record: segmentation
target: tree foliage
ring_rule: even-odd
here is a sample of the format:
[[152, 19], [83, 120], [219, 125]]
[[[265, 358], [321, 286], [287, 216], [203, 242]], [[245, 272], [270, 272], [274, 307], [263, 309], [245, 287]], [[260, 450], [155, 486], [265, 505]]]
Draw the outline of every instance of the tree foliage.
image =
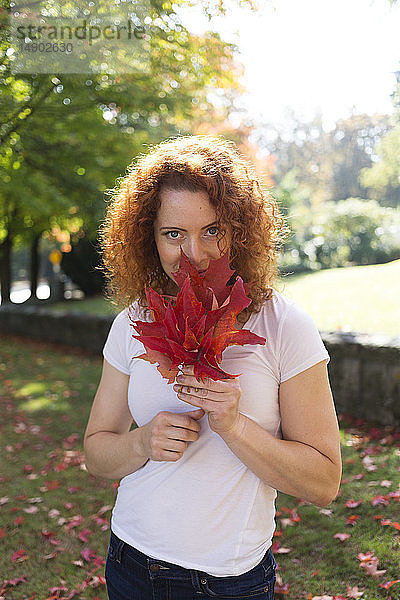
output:
[[[149, 145], [171, 136], [190, 133], [193, 114], [199, 119], [206, 118], [211, 106], [211, 92], [224, 98], [224, 119], [235, 96], [242, 90], [239, 81], [241, 72], [235, 58], [235, 46], [224, 42], [217, 33], [208, 32], [203, 36], [192, 35], [179, 21], [174, 8], [185, 1], [179, 0], [174, 4], [152, 0], [149, 12], [149, 32], [151, 39], [150, 70], [131, 73], [65, 74], [13, 73], [9, 39], [5, 27], [0, 43], [0, 117], [3, 124], [0, 130], [0, 250], [3, 267], [9, 261], [11, 246], [17, 243], [29, 243], [44, 233], [66, 230], [78, 239], [85, 234], [92, 237], [104, 212], [104, 191], [113, 186], [116, 178], [122, 175], [126, 165]], [[8, 296], [7, 269], [2, 268], [3, 300]], [[223, 2], [215, 9], [212, 2], [203, 2], [204, 8], [209, 15], [223, 8]], [[0, 17], [4, 21], [4, 10]]]
[[363, 185], [371, 190], [370, 196], [375, 198], [382, 204], [388, 206], [400, 206], [400, 71], [396, 73], [397, 79], [397, 85], [395, 90], [392, 95], [392, 101], [395, 109], [395, 113], [393, 119], [393, 127], [380, 141], [377, 145], [376, 150], [377, 159], [373, 165], [369, 168], [362, 170], [360, 179]]
[[325, 131], [322, 124], [322, 118], [320, 114], [309, 122], [301, 122], [294, 115], [286, 133], [267, 124], [262, 127], [258, 139], [260, 146], [267, 148], [274, 156], [274, 168], [273, 172], [278, 194], [283, 195], [283, 199], [291, 208], [297, 201], [289, 195], [288, 182], [293, 194], [311, 207], [318, 207], [321, 203], [351, 197], [368, 197], [368, 191], [359, 180], [360, 170], [372, 165], [375, 145], [390, 128], [389, 116], [379, 114], [371, 115], [363, 114], [355, 115], [348, 118], [339, 120], [331, 131]]
[[314, 270], [344, 266], [362, 265], [380, 263], [400, 258], [400, 210], [381, 206], [376, 201], [357, 198], [350, 198], [335, 202], [331, 201], [322, 204], [316, 209], [312, 211], [304, 207], [298, 210], [294, 224], [294, 235], [287, 246], [282, 265], [285, 271]]

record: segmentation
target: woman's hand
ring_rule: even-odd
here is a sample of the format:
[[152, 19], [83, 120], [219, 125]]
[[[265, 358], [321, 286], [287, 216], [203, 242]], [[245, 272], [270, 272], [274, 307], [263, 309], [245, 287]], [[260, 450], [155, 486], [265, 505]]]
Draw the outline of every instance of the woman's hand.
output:
[[204, 416], [204, 410], [194, 410], [184, 413], [175, 413], [164, 411], [159, 413], [148, 423], [139, 428], [141, 435], [141, 443], [142, 453], [145, 458], [157, 461], [176, 461], [180, 459], [187, 447], [188, 442], [196, 441], [199, 437], [200, 425], [197, 421]]
[[215, 381], [209, 378], [203, 383], [194, 377], [194, 368], [191, 364], [190, 366], [183, 366], [181, 375], [176, 378], [177, 383], [174, 387], [178, 397], [188, 403], [203, 409], [208, 415], [209, 424], [211, 429], [223, 437], [223, 435], [228, 433], [240, 426], [239, 400], [241, 395], [240, 385], [237, 379], [230, 379]]

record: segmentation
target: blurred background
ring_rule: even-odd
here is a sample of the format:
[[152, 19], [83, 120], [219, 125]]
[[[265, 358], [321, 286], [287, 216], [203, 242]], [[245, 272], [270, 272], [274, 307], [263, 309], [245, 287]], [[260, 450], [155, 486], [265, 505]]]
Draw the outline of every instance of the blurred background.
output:
[[[78, 306], [82, 310], [101, 313], [116, 310], [101, 296], [104, 285], [98, 266], [97, 230], [104, 215], [109, 191], [126, 171], [126, 166], [149, 146], [171, 136], [193, 134], [217, 134], [236, 142], [285, 212], [292, 230], [281, 259], [282, 291], [300, 302], [313, 315], [320, 329], [334, 331], [374, 331], [396, 335], [400, 332], [400, 39], [398, 35], [400, 4], [389, 0], [311, 0], [295, 1], [205, 0], [199, 2], [151, 0], [142, 23], [150, 41], [147, 68], [113, 70], [97, 59], [97, 68], [76, 73], [35, 68], [34, 54], [27, 73], [16, 69], [19, 42], [8, 35], [7, 22], [14, 3], [2, 3], [0, 85], [0, 265], [1, 303]], [[25, 35], [25, 49], [32, 41]], [[46, 11], [40, 15], [46, 23]]]
[[[105, 599], [104, 571], [111, 512], [119, 482], [87, 476], [83, 451], [83, 434], [101, 372], [101, 350], [117, 307], [105, 298], [96, 236], [112, 190], [133, 159], [167, 137], [195, 134], [217, 134], [235, 142], [284, 211], [292, 231], [280, 259], [281, 277], [278, 289], [304, 307], [314, 318], [330, 355], [329, 373], [339, 419], [344, 471], [338, 498], [326, 509], [280, 493], [277, 500], [277, 529], [272, 548], [278, 564], [275, 598], [314, 600], [348, 598], [400, 600], [399, 549], [400, 441], [400, 0], [104, 0], [0, 0], [0, 429], [2, 443], [0, 457], [1, 509], [0, 600]], [[121, 39], [111, 39], [120, 25]], [[57, 38], [65, 26], [67, 40]]]

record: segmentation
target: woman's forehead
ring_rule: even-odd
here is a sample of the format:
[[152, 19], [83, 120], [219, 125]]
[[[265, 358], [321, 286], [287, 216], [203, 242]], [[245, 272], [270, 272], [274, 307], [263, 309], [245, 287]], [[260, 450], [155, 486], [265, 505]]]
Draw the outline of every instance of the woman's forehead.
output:
[[205, 191], [196, 191], [165, 189], [160, 192], [160, 207], [157, 214], [157, 218], [160, 219], [175, 217], [179, 217], [197, 219], [206, 219], [210, 217], [216, 218], [216, 213], [215, 209], [210, 202], [208, 195]]

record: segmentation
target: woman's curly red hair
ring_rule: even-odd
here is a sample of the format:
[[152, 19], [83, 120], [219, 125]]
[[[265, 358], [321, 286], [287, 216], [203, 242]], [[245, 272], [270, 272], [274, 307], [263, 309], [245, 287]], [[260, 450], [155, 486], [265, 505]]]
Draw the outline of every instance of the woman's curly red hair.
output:
[[171, 282], [160, 263], [154, 237], [153, 226], [160, 204], [160, 189], [164, 188], [206, 192], [216, 212], [217, 226], [222, 232], [228, 223], [233, 234], [230, 249], [230, 265], [244, 281], [254, 283], [248, 296], [252, 298], [252, 304], [239, 315], [244, 323], [251, 313], [258, 312], [263, 304], [272, 294], [272, 285], [278, 275], [277, 256], [282, 242], [287, 232], [283, 217], [275, 201], [268, 191], [264, 189], [256, 177], [252, 167], [241, 155], [234, 144], [219, 137], [199, 135], [181, 137], [165, 141], [151, 148], [147, 154], [141, 155], [127, 167], [127, 174], [118, 180], [115, 188], [108, 192], [112, 195], [104, 223], [100, 230], [100, 241], [103, 254], [103, 267], [109, 281], [108, 293], [122, 307], [127, 306], [137, 299], [140, 307], [146, 308], [145, 284], [149, 285], [160, 294], [167, 295]]

